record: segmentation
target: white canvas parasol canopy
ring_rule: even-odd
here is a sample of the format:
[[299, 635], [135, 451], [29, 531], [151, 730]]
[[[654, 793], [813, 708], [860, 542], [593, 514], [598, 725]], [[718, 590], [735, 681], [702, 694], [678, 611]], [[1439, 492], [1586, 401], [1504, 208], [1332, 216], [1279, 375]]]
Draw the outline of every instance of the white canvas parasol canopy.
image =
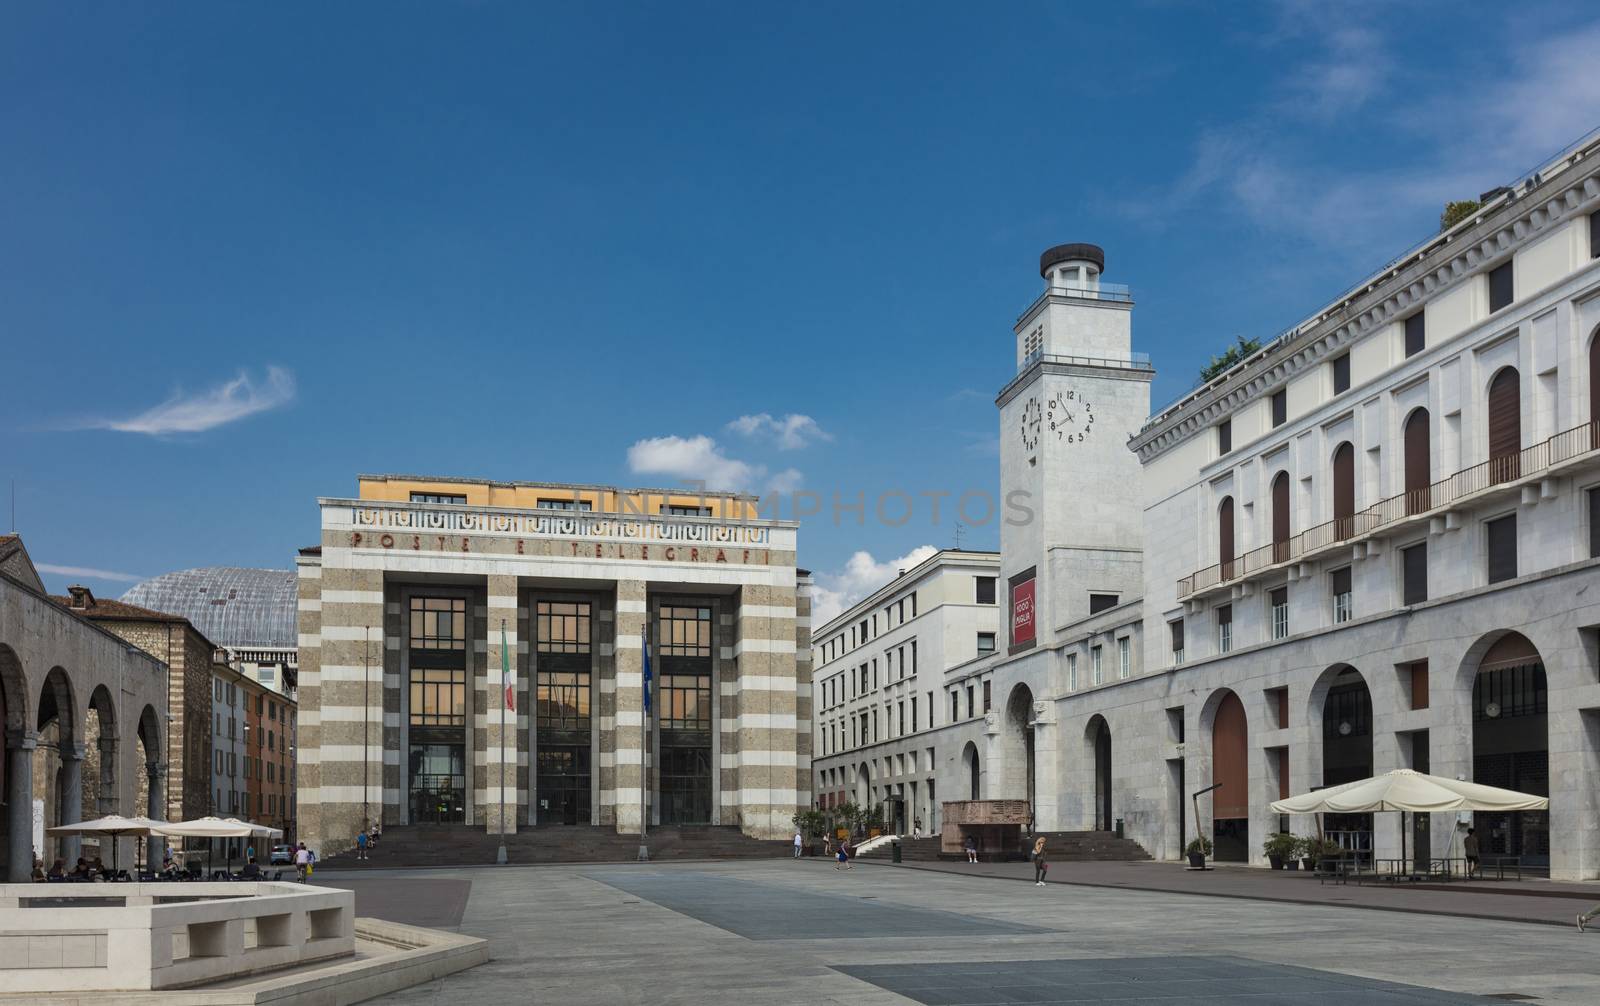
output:
[[[168, 826], [166, 822], [136, 816], [129, 818], [118, 815], [108, 815], [101, 818], [53, 827], [47, 830], [50, 835], [105, 835], [114, 838], [122, 836], [144, 837], [159, 833], [158, 829]], [[112, 842], [113, 870], [117, 869], [117, 844]]]
[[211, 838], [236, 838], [249, 837], [254, 834], [253, 826], [242, 822], [225, 820], [211, 815], [193, 820], [169, 824], [153, 829], [156, 834], [172, 837]]
[[1421, 773], [1408, 769], [1398, 769], [1385, 774], [1359, 781], [1326, 788], [1272, 803], [1271, 811], [1281, 814], [1343, 813], [1365, 813], [1385, 811], [1434, 812], [1463, 810], [1501, 812], [1549, 809], [1549, 798]]
[[266, 825], [242, 821], [236, 818], [227, 818], [226, 823], [234, 825], [242, 825], [251, 829], [250, 836], [259, 837], [279, 837], [283, 836], [283, 831]]

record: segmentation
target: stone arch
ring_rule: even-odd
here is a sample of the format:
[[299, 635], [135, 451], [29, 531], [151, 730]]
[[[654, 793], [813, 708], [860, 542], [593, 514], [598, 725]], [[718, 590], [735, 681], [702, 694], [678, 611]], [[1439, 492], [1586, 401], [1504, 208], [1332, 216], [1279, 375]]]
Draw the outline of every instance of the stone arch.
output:
[[1089, 721], [1085, 730], [1086, 763], [1093, 766], [1091, 794], [1093, 811], [1094, 830], [1111, 831], [1114, 825], [1114, 802], [1112, 752], [1112, 734], [1108, 723], [1104, 716], [1097, 713]]
[[[1308, 724], [1318, 757], [1311, 767], [1310, 781], [1312, 786], [1333, 786], [1374, 776], [1374, 721], [1371, 685], [1360, 671], [1352, 665], [1339, 663], [1326, 668], [1313, 685], [1308, 702]], [[1328, 814], [1323, 817], [1324, 835], [1362, 856], [1372, 856], [1374, 836], [1373, 814]]]
[[982, 785], [981, 761], [975, 744], [969, 741], [963, 749], [961, 759], [967, 778], [969, 791], [967, 799], [974, 800], [981, 799]]
[[[1523, 633], [1510, 630], [1496, 630], [1469, 647], [1462, 669], [1463, 680], [1471, 690], [1472, 778], [1475, 782], [1548, 797], [1550, 789], [1548, 706], [1548, 678], [1540, 650]], [[1547, 869], [1550, 862], [1549, 811], [1530, 811], [1499, 814], [1475, 813], [1473, 822], [1482, 855], [1521, 855], [1525, 866]]]
[[81, 806], [81, 715], [71, 679], [63, 667], [55, 666], [47, 673], [40, 689], [34, 724], [38, 739], [33, 755], [33, 799], [43, 803], [43, 823], [46, 833], [42, 857], [47, 862], [58, 856], [72, 865], [78, 855], [79, 841], [76, 837], [55, 837], [48, 834], [49, 829], [78, 820]]
[[121, 812], [117, 781], [119, 777], [118, 725], [115, 702], [110, 689], [101, 683], [91, 693], [85, 713], [84, 728], [83, 814], [85, 819]]
[[1013, 687], [1006, 703], [1004, 741], [1004, 763], [1007, 767], [1005, 797], [1019, 795], [1028, 801], [1031, 809], [1036, 801], [1036, 778], [1033, 697], [1031, 689], [1023, 682]]
[[1248, 721], [1242, 700], [1231, 688], [1220, 688], [1210, 695], [1201, 710], [1200, 723], [1210, 757], [1211, 783], [1220, 787], [1212, 792], [1212, 836], [1215, 848], [1215, 858], [1220, 861], [1248, 862], [1252, 848], [1249, 829], [1250, 795]]

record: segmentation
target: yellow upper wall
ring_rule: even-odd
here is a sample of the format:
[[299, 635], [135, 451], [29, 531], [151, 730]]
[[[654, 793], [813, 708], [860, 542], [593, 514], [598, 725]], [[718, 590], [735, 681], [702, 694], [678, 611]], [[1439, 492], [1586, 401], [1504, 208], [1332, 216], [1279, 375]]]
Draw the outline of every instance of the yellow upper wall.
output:
[[755, 500], [738, 497], [672, 493], [606, 488], [516, 484], [449, 480], [407, 479], [369, 476], [358, 478], [358, 498], [363, 500], [408, 502], [414, 493], [447, 496], [466, 496], [465, 505], [528, 509], [538, 508], [540, 501], [586, 502], [592, 511], [601, 513], [638, 514], [662, 514], [668, 506], [700, 507], [707, 509], [709, 518], [750, 519], [758, 517]]

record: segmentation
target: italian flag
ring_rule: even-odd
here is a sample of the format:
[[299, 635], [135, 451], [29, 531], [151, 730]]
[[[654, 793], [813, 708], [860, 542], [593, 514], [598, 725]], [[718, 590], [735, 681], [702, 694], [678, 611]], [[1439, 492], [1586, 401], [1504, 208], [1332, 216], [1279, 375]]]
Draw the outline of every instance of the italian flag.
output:
[[515, 713], [515, 680], [512, 675], [505, 626], [502, 621], [502, 677], [504, 684], [504, 697], [505, 707]]

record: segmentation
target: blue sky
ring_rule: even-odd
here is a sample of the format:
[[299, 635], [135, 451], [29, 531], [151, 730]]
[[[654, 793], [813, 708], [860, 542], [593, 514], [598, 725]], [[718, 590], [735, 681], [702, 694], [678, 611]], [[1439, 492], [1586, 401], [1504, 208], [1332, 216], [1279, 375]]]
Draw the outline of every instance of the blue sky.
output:
[[[1135, 288], [1134, 345], [1155, 358], [1157, 403], [1186, 390], [1203, 360], [1238, 334], [1270, 337], [1432, 231], [1445, 200], [1473, 196], [1534, 166], [1600, 122], [1600, 19], [1592, 5], [1068, 4], [195, 4], [13, 4], [0, 40], [0, 346], [0, 480], [17, 482], [18, 525], [53, 589], [77, 580], [117, 595], [135, 578], [200, 564], [283, 565], [317, 536], [316, 496], [352, 494], [357, 472], [384, 471], [660, 485], [698, 476], [844, 496], [995, 489], [996, 392], [1012, 374], [1011, 321], [1038, 292], [1037, 253], [1058, 241], [1091, 240], [1107, 248], [1107, 279]], [[869, 587], [918, 546], [954, 543], [948, 507], [936, 527], [926, 505], [901, 527], [808, 519], [800, 555], [838, 603]], [[968, 546], [996, 547], [993, 525], [967, 530]]]

